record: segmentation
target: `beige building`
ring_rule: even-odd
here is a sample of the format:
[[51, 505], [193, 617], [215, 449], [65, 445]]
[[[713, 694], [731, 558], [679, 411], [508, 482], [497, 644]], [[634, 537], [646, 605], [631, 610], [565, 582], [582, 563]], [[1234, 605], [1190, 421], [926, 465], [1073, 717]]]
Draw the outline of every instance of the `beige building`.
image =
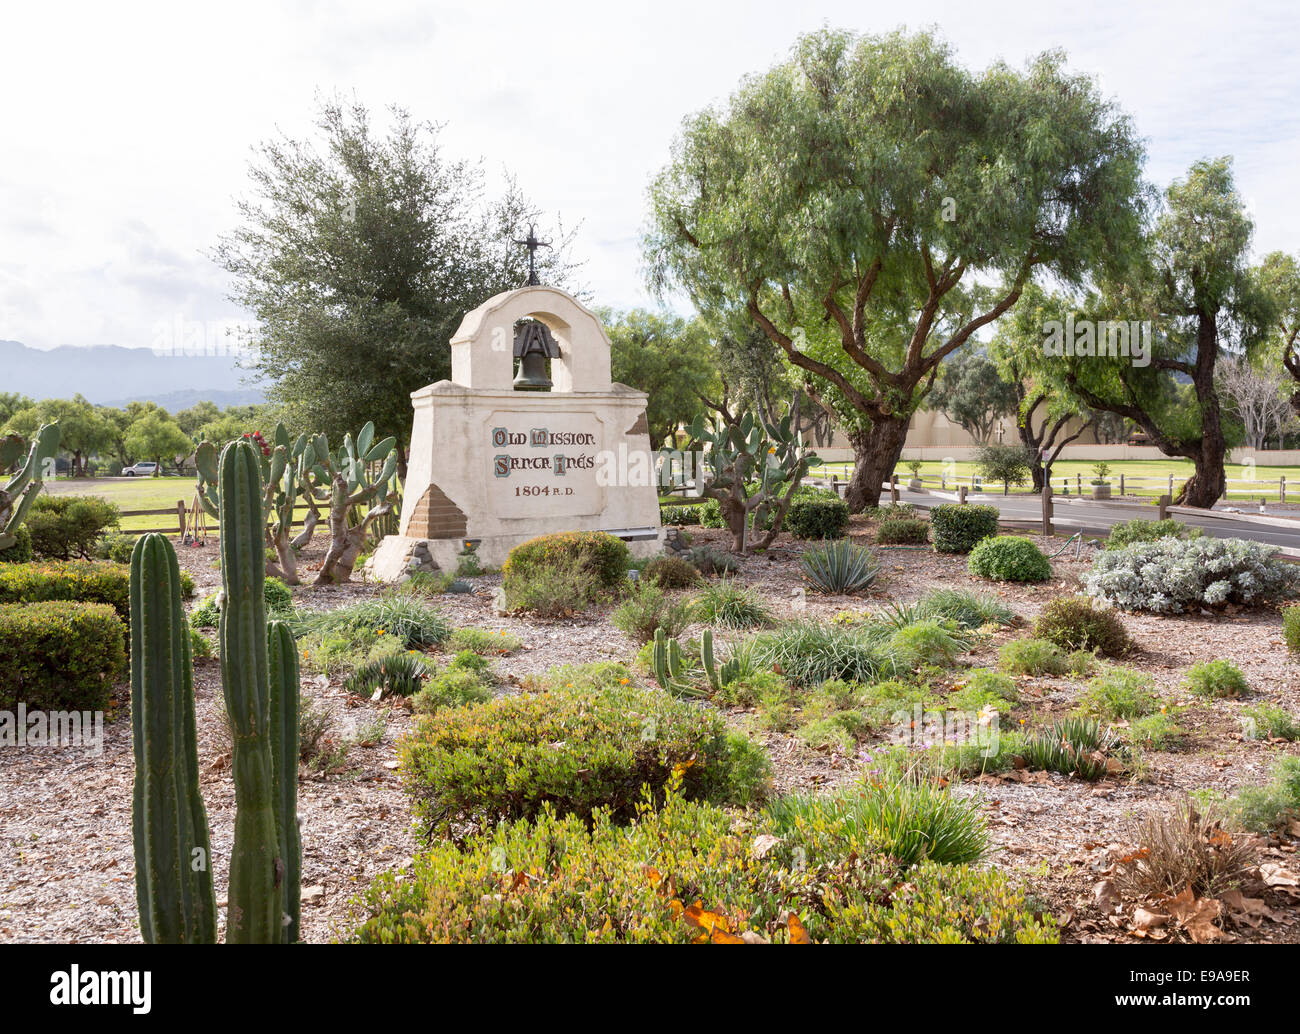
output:
[[[940, 410], [922, 410], [913, 415], [902, 455], [903, 460], [919, 459], [924, 460], [951, 458], [960, 460], [970, 458], [981, 443], [976, 438]], [[836, 429], [830, 445], [816, 448], [818, 455], [828, 461], [852, 460], [852, 449], [844, 433]], [[995, 425], [990, 441], [996, 443], [1014, 444], [1020, 441], [1015, 416], [1006, 416]], [[1073, 442], [1071, 446], [1098, 446], [1098, 440], [1092, 428], [1088, 428]], [[1065, 436], [1075, 433], [1082, 421], [1076, 418], [1067, 425]]]

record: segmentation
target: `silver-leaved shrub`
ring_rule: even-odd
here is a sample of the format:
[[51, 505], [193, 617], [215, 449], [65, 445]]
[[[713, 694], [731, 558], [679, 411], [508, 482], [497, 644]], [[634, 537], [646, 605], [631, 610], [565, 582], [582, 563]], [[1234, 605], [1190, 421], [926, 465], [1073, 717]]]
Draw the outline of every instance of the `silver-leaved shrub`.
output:
[[1107, 601], [1124, 610], [1175, 614], [1200, 607], [1218, 607], [1226, 604], [1255, 605], [1295, 595], [1300, 582], [1300, 569], [1278, 560], [1276, 547], [1241, 539], [1200, 538], [1187, 540], [1168, 537], [1152, 542], [1136, 542], [1118, 550], [1101, 552], [1082, 581], [1087, 594]]

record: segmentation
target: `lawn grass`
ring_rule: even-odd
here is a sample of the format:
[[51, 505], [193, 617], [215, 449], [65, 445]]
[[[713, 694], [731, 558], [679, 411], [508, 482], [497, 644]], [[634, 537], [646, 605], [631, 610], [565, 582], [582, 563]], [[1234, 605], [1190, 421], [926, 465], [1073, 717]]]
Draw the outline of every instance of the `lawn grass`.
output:
[[[53, 495], [78, 495], [97, 496], [114, 503], [123, 511], [163, 509], [167, 508], [174, 511], [178, 500], [183, 500], [188, 507], [195, 496], [195, 480], [193, 475], [129, 478], [63, 478], [45, 481], [43, 490]], [[179, 520], [167, 515], [121, 517], [120, 528], [125, 531], [136, 531], [152, 528], [166, 528], [172, 531], [179, 531]], [[298, 506], [295, 517], [302, 519], [308, 512], [306, 507]], [[216, 526], [216, 519], [210, 516], [206, 519], [210, 530]]]
[[[1126, 494], [1155, 498], [1168, 492], [1168, 477], [1173, 474], [1175, 495], [1182, 482], [1193, 474], [1193, 465], [1190, 461], [1170, 460], [1125, 460], [1109, 461], [1112, 491], [1118, 495], [1120, 474], [1126, 476]], [[1264, 498], [1277, 502], [1279, 494], [1278, 477], [1286, 476], [1289, 501], [1300, 502], [1300, 466], [1254, 466], [1228, 463], [1225, 467], [1230, 501], [1245, 503]], [[1062, 490], [1062, 477], [1068, 477], [1070, 495], [1076, 494], [1078, 482], [1076, 478], [1081, 476], [1084, 494], [1090, 494], [1095, 460], [1058, 460], [1052, 467], [1052, 487], [1058, 495]], [[968, 485], [977, 468], [973, 461], [923, 461], [921, 471], [923, 478], [935, 478], [946, 474], [951, 488], [955, 476]], [[814, 471], [815, 476], [837, 475], [843, 480], [851, 475], [853, 463], [826, 463]], [[896, 471], [900, 484], [905, 484], [912, 474], [901, 462]], [[1002, 484], [985, 482], [986, 491], [1001, 493]], [[1234, 479], [1246, 479], [1252, 473], [1258, 484], [1232, 483]], [[1132, 478], [1157, 478], [1133, 483]], [[1029, 483], [1027, 479], [1020, 490], [1025, 491]], [[933, 482], [927, 482], [927, 487], [936, 487]]]

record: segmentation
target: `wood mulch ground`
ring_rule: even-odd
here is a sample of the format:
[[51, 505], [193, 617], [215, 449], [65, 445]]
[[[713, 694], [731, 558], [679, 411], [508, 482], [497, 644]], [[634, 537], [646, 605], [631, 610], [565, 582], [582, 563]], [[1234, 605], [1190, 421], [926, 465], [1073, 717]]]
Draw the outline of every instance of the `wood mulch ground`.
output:
[[[1254, 702], [1271, 701], [1300, 715], [1300, 690], [1275, 611], [1175, 617], [1128, 615], [1124, 619], [1140, 650], [1125, 662], [1149, 672], [1170, 702], [1191, 703], [1179, 684], [1194, 661], [1226, 657], [1241, 667], [1253, 691], [1245, 700], [1194, 704], [1185, 716], [1193, 742], [1182, 752], [1149, 752], [1141, 778], [1088, 783], [1053, 775], [1027, 781], [987, 777], [966, 783], [957, 792], [977, 796], [989, 821], [994, 847], [989, 863], [1024, 877], [1045, 909], [1059, 918], [1065, 940], [1134, 942], [1131, 901], [1114, 911], [1104, 889], [1115, 850], [1133, 848], [1135, 825], [1144, 814], [1173, 806], [1191, 790], [1209, 788], [1227, 793], [1262, 782], [1273, 760], [1300, 747], [1241, 737], [1240, 711]], [[130, 826], [132, 759], [126, 693], [123, 686], [99, 757], [79, 748], [0, 748], [0, 941], [138, 942]], [[374, 745], [352, 747], [343, 770], [322, 776], [303, 770], [298, 803], [303, 826], [304, 939], [324, 942], [347, 932], [350, 899], [380, 872], [403, 865], [419, 848], [396, 771], [396, 742], [413, 722], [404, 709], [348, 696], [339, 680], [304, 674], [304, 690], [330, 712], [335, 737], [383, 728]], [[866, 598], [826, 598], [804, 593], [797, 562], [803, 546], [783, 535], [766, 555], [743, 558], [739, 578], [766, 597], [776, 616], [829, 618], [840, 611], [916, 599], [935, 586], [967, 586], [993, 591], [1025, 621], [982, 645], [963, 663], [992, 666], [1000, 643], [1019, 635], [1052, 597], [1073, 592], [1093, 555], [1091, 546], [1075, 561], [1073, 548], [1053, 561], [1054, 579], [1040, 586], [989, 585], [967, 575], [965, 559], [922, 550], [881, 548], [882, 575]], [[637, 645], [610, 625], [607, 610], [555, 622], [497, 615], [491, 601], [500, 576], [472, 578], [474, 593], [442, 598], [454, 624], [509, 630], [524, 640], [520, 652], [496, 662], [504, 693], [553, 665], [632, 657]], [[212, 833], [219, 901], [222, 905], [235, 810], [217, 661], [195, 665], [201, 777]], [[1300, 942], [1300, 889], [1286, 883], [1300, 871], [1296, 836], [1255, 839], [1265, 876], [1276, 885], [1254, 882], [1245, 891], [1265, 902], [1264, 915], [1219, 923], [1228, 937], [1246, 941]], [[853, 780], [870, 764], [871, 743], [855, 757], [811, 751], [790, 735], [757, 733], [775, 764], [777, 790], [827, 788]], [[1067, 714], [1082, 690], [1077, 680], [1022, 679], [1023, 704], [1010, 719], [1031, 727]], [[203, 549], [179, 549], [181, 562], [196, 578], [195, 604], [220, 584], [215, 540]], [[371, 585], [294, 589], [298, 609], [330, 608], [379, 591]], [[691, 528], [694, 541], [725, 545], [723, 533]], [[322, 547], [319, 538], [305, 558], [303, 577], [309, 579]], [[872, 526], [854, 517], [853, 537], [868, 542]], [[746, 714], [733, 712], [727, 721], [751, 729]], [[1049, 555], [1066, 541], [1037, 539]]]

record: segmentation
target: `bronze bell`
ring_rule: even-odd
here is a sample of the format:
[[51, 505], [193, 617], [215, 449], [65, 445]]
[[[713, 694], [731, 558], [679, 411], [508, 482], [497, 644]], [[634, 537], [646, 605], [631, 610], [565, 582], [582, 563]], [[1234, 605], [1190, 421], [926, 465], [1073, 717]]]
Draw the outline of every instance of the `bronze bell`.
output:
[[519, 360], [518, 372], [513, 382], [514, 389], [528, 391], [549, 391], [552, 387], [552, 382], [548, 374], [547, 360], [560, 357], [560, 349], [545, 324], [536, 320], [529, 319], [520, 322], [516, 329], [513, 351], [514, 357]]

